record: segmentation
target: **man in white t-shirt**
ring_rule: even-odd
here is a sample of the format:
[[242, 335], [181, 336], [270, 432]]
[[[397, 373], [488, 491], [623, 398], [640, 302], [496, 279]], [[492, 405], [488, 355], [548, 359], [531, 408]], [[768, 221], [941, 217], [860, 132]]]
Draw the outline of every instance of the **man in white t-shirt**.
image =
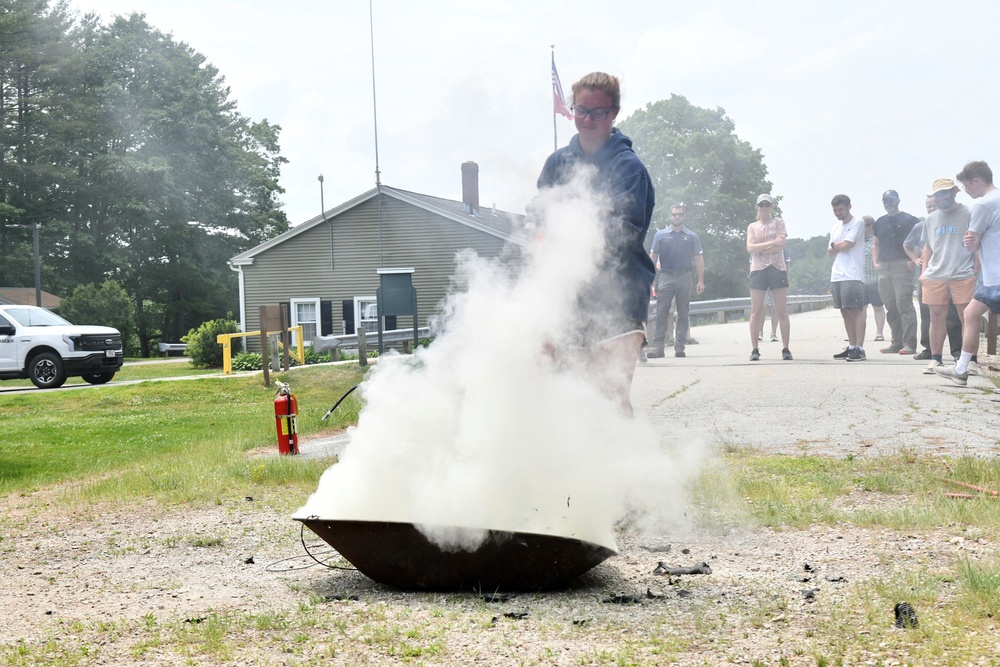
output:
[[963, 314], [963, 340], [962, 353], [954, 366], [935, 369], [937, 373], [960, 385], [966, 385], [969, 374], [978, 374], [977, 354], [980, 341], [980, 321], [985, 312], [1000, 313], [1000, 190], [993, 183], [992, 171], [986, 162], [976, 161], [967, 164], [957, 176], [967, 194], [977, 200], [972, 208], [969, 228], [963, 239], [963, 246], [972, 253], [978, 252], [982, 280]]
[[831, 289], [834, 307], [841, 310], [849, 345], [840, 353], [833, 355], [835, 359], [845, 359], [850, 362], [867, 360], [863, 345], [866, 321], [864, 315], [865, 295], [863, 270], [864, 266], [864, 219], [851, 215], [851, 201], [847, 195], [838, 194], [831, 201], [833, 213], [838, 221], [831, 230], [828, 254], [834, 258], [831, 274]]

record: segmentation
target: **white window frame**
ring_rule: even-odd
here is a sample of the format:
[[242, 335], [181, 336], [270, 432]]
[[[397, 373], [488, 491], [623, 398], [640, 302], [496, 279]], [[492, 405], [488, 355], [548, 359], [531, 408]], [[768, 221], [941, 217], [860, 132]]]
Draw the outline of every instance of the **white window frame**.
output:
[[[305, 324], [315, 324], [317, 336], [321, 334], [321, 307], [319, 298], [300, 298], [298, 299], [290, 299], [290, 326], [299, 326], [297, 305], [302, 304], [313, 304], [315, 308], [315, 320], [310, 322], [308, 320]], [[297, 337], [293, 331], [291, 338], [293, 347], [299, 347]], [[313, 340], [303, 340], [304, 346], [312, 346]]]
[[[378, 323], [377, 318], [374, 320], [363, 320], [362, 316], [362, 305], [369, 303], [377, 303], [377, 298], [374, 294], [370, 296], [358, 296], [353, 298], [354, 304], [354, 317], [355, 329], [361, 326], [364, 321], [371, 325], [366, 327], [366, 332], [371, 333], [377, 332], [378, 328]], [[345, 333], [352, 334], [357, 333], [355, 331]]]

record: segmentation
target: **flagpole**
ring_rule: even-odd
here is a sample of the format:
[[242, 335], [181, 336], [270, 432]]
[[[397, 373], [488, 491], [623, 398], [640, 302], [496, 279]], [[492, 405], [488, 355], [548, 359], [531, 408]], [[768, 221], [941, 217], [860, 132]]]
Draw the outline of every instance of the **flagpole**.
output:
[[550, 45], [551, 51], [551, 67], [553, 98], [553, 122], [554, 150], [558, 150], [558, 140], [556, 115], [562, 115], [571, 120], [574, 118], [573, 113], [566, 105], [566, 101], [559, 78], [554, 59], [554, 45]]
[[[558, 150], [557, 127], [557, 113], [555, 108], [553, 105], [553, 124], [554, 146], [554, 151]], [[554, 45], [550, 45], [551, 51], [551, 60], [552, 70], [555, 71], [554, 54]]]

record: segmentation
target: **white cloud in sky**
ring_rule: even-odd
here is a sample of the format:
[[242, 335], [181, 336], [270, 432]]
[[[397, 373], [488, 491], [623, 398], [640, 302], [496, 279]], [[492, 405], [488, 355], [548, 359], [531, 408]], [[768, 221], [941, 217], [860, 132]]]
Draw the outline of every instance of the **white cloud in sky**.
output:
[[[564, 88], [588, 71], [601, 70], [623, 76], [623, 116], [676, 92], [700, 107], [723, 108], [735, 122], [737, 135], [762, 151], [792, 237], [825, 234], [834, 220], [828, 203], [835, 193], [850, 194], [856, 214], [881, 215], [880, 193], [889, 187], [900, 191], [903, 209], [920, 215], [932, 179], [953, 175], [970, 159], [1000, 162], [1000, 142], [993, 127], [1000, 115], [1000, 98], [991, 85], [991, 52], [1000, 6], [981, 0], [950, 9], [926, 0], [825, 3], [720, 0], [683, 4], [648, 1], [627, 3], [440, 0], [373, 0], [380, 164], [384, 184], [458, 200], [461, 162], [472, 159], [480, 164], [481, 203], [519, 212], [534, 193], [534, 180], [553, 144], [549, 60], [552, 43]], [[78, 11], [97, 11], [107, 22], [114, 14], [145, 13], [149, 23], [205, 55], [226, 78], [242, 114], [282, 125], [284, 207], [294, 225], [319, 213], [318, 174], [324, 173], [326, 207], [334, 206], [373, 187], [375, 169], [368, 1], [360, 0], [275, 2], [256, 0], [70, 0]], [[573, 135], [573, 123], [559, 117], [556, 122], [561, 146]]]

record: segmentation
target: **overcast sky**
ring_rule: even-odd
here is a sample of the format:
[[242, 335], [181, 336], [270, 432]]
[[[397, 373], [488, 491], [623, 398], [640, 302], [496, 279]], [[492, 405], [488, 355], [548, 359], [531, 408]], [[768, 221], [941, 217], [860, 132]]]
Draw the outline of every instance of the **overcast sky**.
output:
[[[902, 209], [920, 215], [933, 179], [954, 176], [968, 160], [984, 159], [1000, 167], [1000, 94], [994, 73], [1000, 4], [981, 0], [949, 5], [921, 0], [905, 2], [702, 1], [697, 3], [509, 0], [373, 0], [379, 163], [384, 185], [461, 200], [460, 164], [471, 159], [480, 165], [480, 204], [523, 214], [543, 162], [554, 146], [549, 45], [556, 45], [556, 61], [565, 91], [581, 75], [598, 69], [623, 77], [622, 117], [676, 92], [701, 107], [722, 107], [735, 123], [737, 136], [761, 150], [792, 237], [826, 234], [835, 221], [828, 202], [838, 192], [851, 196], [855, 214], [883, 215], [880, 196], [887, 187], [900, 191]], [[331, 208], [374, 187], [375, 146], [368, 0], [70, 0], [75, 10], [98, 13], [106, 24], [115, 14], [145, 13], [149, 24], [202, 53], [224, 75], [242, 114], [281, 125], [281, 152], [289, 161], [282, 173], [284, 208], [294, 226], [320, 213], [319, 173], [324, 175], [325, 207]], [[558, 118], [558, 143], [563, 146], [575, 131], [571, 121]]]

